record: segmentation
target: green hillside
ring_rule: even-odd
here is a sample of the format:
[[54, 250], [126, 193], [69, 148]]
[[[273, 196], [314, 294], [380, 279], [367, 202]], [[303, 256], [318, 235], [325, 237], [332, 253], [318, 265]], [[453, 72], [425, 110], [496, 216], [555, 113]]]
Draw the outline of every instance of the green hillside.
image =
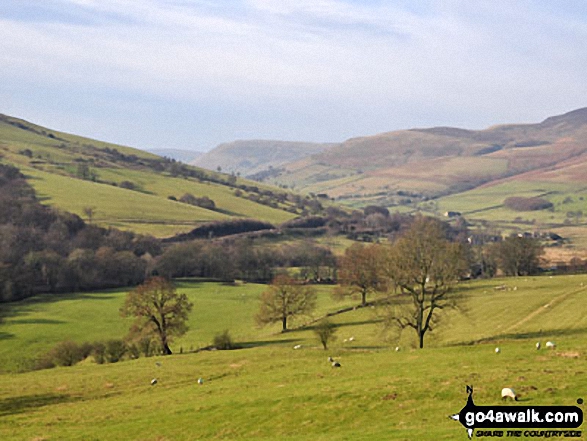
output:
[[[276, 328], [258, 329], [251, 323], [261, 285], [226, 286], [214, 283], [181, 283], [179, 289], [194, 301], [189, 333], [172, 346], [176, 353], [208, 344], [215, 333], [229, 328], [238, 341], [245, 342], [245, 349], [178, 354], [168, 357], [145, 358], [108, 365], [96, 365], [88, 360], [79, 366], [18, 374], [0, 374], [0, 438], [14, 440], [51, 439], [142, 440], [240, 439], [255, 440], [340, 440], [347, 439], [392, 440], [450, 440], [466, 438], [463, 427], [446, 417], [460, 410], [466, 402], [465, 385], [473, 384], [477, 405], [499, 404], [501, 387], [514, 387], [524, 405], [574, 405], [587, 388], [587, 328], [585, 302], [587, 276], [517, 278], [469, 282], [460, 288], [467, 300], [460, 313], [450, 313], [423, 350], [414, 350], [410, 337], [382, 339], [378, 314], [369, 308], [337, 315], [338, 338], [327, 352], [322, 350], [309, 329], [280, 334]], [[41, 296], [10, 305], [4, 323], [0, 325], [1, 348], [0, 365], [15, 367], [18, 356], [30, 357], [66, 337], [79, 341], [119, 337], [129, 324], [116, 313], [124, 298], [123, 290], [67, 296]], [[317, 316], [342, 306], [329, 300], [329, 288], [321, 289]], [[556, 341], [556, 350], [535, 350], [535, 342]], [[329, 355], [339, 360], [343, 367], [334, 370], [326, 360]], [[150, 386], [151, 378], [157, 378], [158, 385]], [[204, 378], [204, 385], [197, 385], [197, 378]]]
[[[177, 163], [140, 150], [101, 142], [50, 130], [18, 119], [0, 115], [0, 161], [18, 166], [26, 175], [42, 201], [59, 209], [72, 212], [84, 217], [84, 208], [91, 207], [95, 210], [94, 221], [98, 224], [162, 236], [189, 231], [201, 223], [235, 217], [255, 218], [274, 223], [281, 223], [296, 216], [296, 209], [283, 195], [279, 202], [271, 200], [280, 190], [237, 178]], [[214, 210], [172, 201], [187, 193], [200, 197], [209, 197], [215, 204]], [[239, 186], [246, 189], [238, 196], [234, 195]]]

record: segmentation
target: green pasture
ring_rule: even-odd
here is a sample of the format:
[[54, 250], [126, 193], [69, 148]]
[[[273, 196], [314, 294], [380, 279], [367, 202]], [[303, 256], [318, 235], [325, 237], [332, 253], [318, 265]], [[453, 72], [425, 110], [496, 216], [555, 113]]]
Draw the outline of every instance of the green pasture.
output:
[[190, 193], [197, 197], [207, 196], [214, 201], [219, 212], [232, 216], [261, 219], [278, 224], [291, 219], [296, 215], [282, 210], [262, 205], [241, 197], [236, 197], [232, 188], [207, 182], [197, 182], [190, 179], [176, 178], [143, 171], [123, 169], [99, 169], [100, 178], [104, 180], [119, 183], [128, 180], [136, 184], [143, 190], [163, 198], [173, 196], [178, 199], [186, 193]]
[[[324, 352], [308, 328], [281, 334], [278, 326], [258, 329], [252, 320], [263, 285], [180, 282], [177, 290], [187, 293], [194, 303], [189, 332], [171, 346], [177, 355], [141, 359], [99, 366], [88, 360], [75, 367], [0, 375], [0, 440], [193, 440], [197, 439], [300, 440], [466, 440], [464, 428], [446, 417], [460, 410], [466, 402], [465, 385], [474, 385], [476, 405], [499, 404], [501, 387], [514, 387], [524, 405], [573, 405], [587, 394], [587, 276], [545, 276], [466, 282], [457, 291], [465, 299], [460, 312], [451, 312], [429, 337], [423, 350], [414, 349], [412, 335], [383, 334], [378, 309], [367, 308], [336, 315], [332, 319], [338, 326], [338, 339]], [[56, 296], [44, 295], [9, 305], [0, 328], [0, 367], [17, 368], [19, 357], [31, 357], [65, 338], [82, 341], [121, 337], [130, 323], [117, 315], [126, 290]], [[210, 343], [214, 334], [228, 328], [236, 340], [244, 344], [244, 350], [189, 352]], [[357, 301], [333, 302], [329, 294], [331, 287], [320, 287], [317, 317]], [[557, 349], [536, 351], [535, 342], [556, 341]], [[342, 365], [340, 369], [331, 368], [326, 358], [333, 355]], [[158, 378], [155, 387], [150, 385], [151, 378]], [[204, 378], [204, 385], [197, 385], [197, 378]]]
[[200, 223], [230, 218], [225, 214], [161, 198], [157, 196], [121, 188], [114, 186], [87, 181], [27, 168], [23, 168], [23, 172], [30, 177], [29, 181], [42, 202], [79, 215], [83, 218], [87, 218], [83, 211], [85, 207], [92, 206], [95, 210], [93, 221], [100, 225], [129, 229], [139, 232], [149, 232], [150, 224], [171, 226], [188, 229], [193, 228]]

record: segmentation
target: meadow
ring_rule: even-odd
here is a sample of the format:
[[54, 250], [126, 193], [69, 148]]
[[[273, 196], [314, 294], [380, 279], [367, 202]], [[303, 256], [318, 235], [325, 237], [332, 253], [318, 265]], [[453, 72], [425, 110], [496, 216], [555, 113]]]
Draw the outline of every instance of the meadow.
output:
[[[448, 313], [439, 327], [428, 336], [424, 350], [414, 349], [414, 338], [408, 334], [383, 333], [378, 308], [359, 309], [331, 317], [338, 326], [337, 338], [325, 352], [308, 327], [280, 334], [278, 326], [257, 329], [253, 320], [264, 285], [229, 285], [189, 281], [179, 282], [178, 290], [187, 294], [194, 303], [189, 332], [173, 344], [174, 356], [145, 358], [100, 366], [88, 359], [74, 367], [19, 373], [19, 359], [29, 359], [67, 337], [79, 342], [122, 337], [131, 322], [117, 315], [126, 291], [122, 290], [53, 296], [40, 296], [10, 305], [0, 329], [0, 437], [9, 440], [193, 440], [197, 439], [298, 440], [466, 440], [464, 428], [447, 417], [461, 409], [466, 401], [465, 385], [473, 384], [477, 405], [499, 404], [501, 387], [514, 387], [524, 405], [573, 405], [587, 393], [587, 275], [516, 278], [466, 282], [458, 286], [464, 300], [461, 310]], [[243, 350], [190, 352], [210, 344], [214, 335], [228, 328]], [[330, 286], [321, 286], [316, 318], [358, 301], [350, 299], [338, 304], [330, 299]], [[556, 341], [556, 350], [535, 350], [535, 342]], [[331, 368], [328, 355], [340, 361], [342, 368]], [[152, 378], [159, 379], [156, 386], [149, 385]]]
[[[185, 233], [204, 223], [235, 218], [254, 218], [277, 224], [290, 220], [297, 215], [287, 211], [292, 209], [291, 203], [270, 201], [276, 203], [273, 207], [247, 199], [248, 192], [242, 192], [241, 198], [234, 195], [235, 187], [221, 184], [229, 178], [216, 172], [191, 169], [200, 173], [201, 179], [180, 177], [173, 177], [169, 171], [159, 171], [138, 162], [158, 161], [162, 168], [163, 160], [155, 155], [133, 148], [111, 144], [54, 131], [20, 120], [0, 117], [0, 159], [19, 168], [32, 186], [42, 203], [79, 215], [85, 219], [84, 208], [92, 207], [96, 214], [92, 220], [99, 226], [116, 228], [159, 237], [167, 237], [179, 233]], [[179, 200], [186, 192], [198, 197], [206, 196], [214, 201], [216, 209], [207, 209], [170, 200], [170, 196]], [[280, 192], [275, 188], [235, 177], [233, 184], [256, 187], [260, 193], [268, 190]], [[92, 172], [92, 179], [78, 179], [78, 169], [82, 163]]]

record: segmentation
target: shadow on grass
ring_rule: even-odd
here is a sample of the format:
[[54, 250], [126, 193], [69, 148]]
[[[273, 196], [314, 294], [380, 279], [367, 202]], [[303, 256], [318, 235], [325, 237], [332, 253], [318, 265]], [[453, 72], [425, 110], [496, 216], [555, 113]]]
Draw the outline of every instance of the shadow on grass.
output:
[[299, 342], [299, 339], [283, 339], [279, 340], [267, 340], [255, 341], [237, 342], [243, 349], [246, 348], [262, 347], [275, 345], [290, 344]]
[[5, 332], [0, 332], [0, 340], [6, 340], [12, 338], [14, 338], [14, 334], [9, 333]]
[[458, 346], [464, 346], [492, 342], [500, 340], [515, 340], [538, 339], [580, 335], [583, 334], [587, 334], [587, 327], [581, 327], [583, 328], [569, 329], [552, 329], [544, 331], [526, 332], [502, 334], [462, 343], [456, 345]]
[[68, 395], [47, 393], [49, 394], [41, 394], [25, 396], [4, 398], [5, 399], [0, 400], [0, 417], [23, 413], [45, 406], [69, 402], [77, 401], [77, 399], [73, 398]]
[[[13, 302], [4, 304], [5, 309], [2, 314], [1, 318], [10, 318], [28, 314], [33, 311], [35, 306], [54, 303], [59, 301], [68, 300], [111, 300], [116, 297], [115, 294], [121, 292], [127, 292], [133, 288], [130, 287], [126, 288], [121, 288], [91, 292], [59, 293], [48, 293], [40, 294]], [[20, 323], [26, 323], [39, 324], [43, 323], [50, 324], [59, 324], [63, 322], [50, 320], [44, 321], [31, 320], [29, 323], [26, 318]]]
[[21, 319], [11, 320], [11, 324], [36, 324], [34, 325], [41, 324], [61, 324], [65, 323], [64, 321], [49, 319], [37, 318], [39, 319]]
[[[383, 322], [383, 319], [377, 318], [373, 318], [375, 319], [350, 322], [339, 323], [335, 323], [335, 328], [342, 328], [356, 326], [375, 324]], [[314, 330], [319, 324], [320, 319], [310, 324], [306, 325], [294, 330]]]

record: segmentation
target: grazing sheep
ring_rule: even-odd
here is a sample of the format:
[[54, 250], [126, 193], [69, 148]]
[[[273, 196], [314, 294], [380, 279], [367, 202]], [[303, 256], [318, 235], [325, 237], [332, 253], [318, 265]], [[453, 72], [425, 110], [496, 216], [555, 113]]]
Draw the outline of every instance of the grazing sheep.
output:
[[203, 378], [198, 378], [197, 382], [199, 385], [203, 385], [204, 381]]
[[354, 341], [355, 340], [354, 336], [352, 336], [347, 340], [350, 342]]
[[157, 379], [155, 378], [151, 380], [151, 384], [152, 386], [157, 384]]
[[546, 348], [550, 349], [554, 349], [556, 348], [556, 344], [555, 343], [551, 341], [547, 341], [545, 345]]
[[518, 401], [518, 397], [516, 395], [513, 389], [509, 388], [503, 388], [501, 392], [502, 400], [509, 398], [513, 400]]
[[296, 345], [292, 348], [295, 350], [300, 349], [302, 347], [299, 343], [298, 345]]
[[396, 352], [399, 352], [400, 351], [400, 347], [398, 345], [395, 349]]
[[498, 354], [501, 352], [500, 348], [498, 347], [495, 348], [495, 353]]
[[337, 361], [332, 358], [329, 355], [328, 360], [331, 364], [332, 367], [341, 367], [341, 364]]
[[536, 346], [536, 350], [540, 350], [541, 346], [541, 343], [539, 342], [537, 342], [535, 346]]

